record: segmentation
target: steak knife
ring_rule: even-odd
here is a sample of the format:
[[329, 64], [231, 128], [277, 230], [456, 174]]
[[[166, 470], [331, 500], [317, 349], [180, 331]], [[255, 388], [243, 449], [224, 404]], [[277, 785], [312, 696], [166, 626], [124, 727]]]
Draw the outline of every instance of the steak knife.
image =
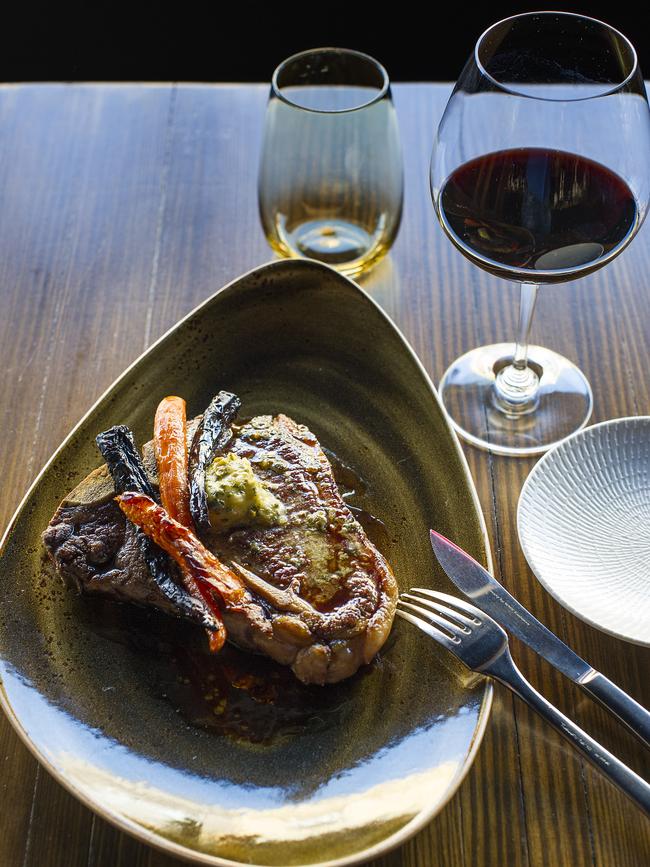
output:
[[442, 535], [431, 530], [430, 537], [432, 548], [442, 568], [458, 589], [463, 593], [479, 608], [516, 636], [625, 724], [645, 745], [650, 747], [650, 713], [614, 683], [583, 660], [560, 639], [539, 621], [525, 608], [483, 567], [468, 554]]

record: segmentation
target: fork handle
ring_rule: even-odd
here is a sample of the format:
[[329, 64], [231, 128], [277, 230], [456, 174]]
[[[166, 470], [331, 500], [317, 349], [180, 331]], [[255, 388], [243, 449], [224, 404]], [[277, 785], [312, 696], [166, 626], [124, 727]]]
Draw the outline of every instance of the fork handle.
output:
[[577, 682], [582, 689], [612, 713], [632, 731], [646, 746], [650, 747], [650, 713], [619, 687], [598, 671], [593, 670]]
[[650, 785], [581, 729], [533, 688], [520, 672], [507, 650], [480, 670], [489, 674], [508, 687], [548, 722], [586, 758], [639, 807], [646, 815], [650, 816]]

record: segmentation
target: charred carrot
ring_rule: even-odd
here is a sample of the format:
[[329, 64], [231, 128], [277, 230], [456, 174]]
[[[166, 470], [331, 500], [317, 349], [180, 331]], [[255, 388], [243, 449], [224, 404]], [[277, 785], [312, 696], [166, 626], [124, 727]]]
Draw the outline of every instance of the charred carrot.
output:
[[203, 545], [193, 532], [169, 516], [165, 510], [146, 495], [134, 492], [126, 492], [116, 497], [119, 506], [128, 519], [142, 529], [142, 531], [177, 562], [183, 571], [188, 572], [198, 584], [214, 591], [227, 606], [238, 606], [246, 597], [246, 591], [242, 580]]
[[223, 648], [227, 635], [221, 612], [212, 590], [197, 582], [185, 566], [180, 566], [183, 585], [190, 595], [205, 605], [211, 613], [215, 627], [206, 629], [206, 633], [210, 651], [215, 653]]
[[[188, 476], [188, 461], [186, 405], [182, 398], [175, 396], [168, 396], [160, 402], [155, 413], [154, 426], [154, 447], [159, 479], [160, 500], [169, 517], [194, 532], [194, 527], [190, 511], [190, 496]], [[189, 593], [197, 599], [201, 599], [213, 614], [217, 627], [215, 631], [208, 630], [209, 645], [212, 652], [218, 652], [225, 642], [226, 632], [221, 613], [211, 590], [202, 584], [198, 584], [191, 573], [184, 565], [180, 564], [184, 584]]]
[[163, 507], [171, 518], [191, 529], [193, 525], [189, 507], [188, 454], [186, 439], [187, 434], [186, 405], [182, 397], [168, 396], [160, 402], [155, 413], [154, 426], [154, 448], [159, 478], [160, 500]]

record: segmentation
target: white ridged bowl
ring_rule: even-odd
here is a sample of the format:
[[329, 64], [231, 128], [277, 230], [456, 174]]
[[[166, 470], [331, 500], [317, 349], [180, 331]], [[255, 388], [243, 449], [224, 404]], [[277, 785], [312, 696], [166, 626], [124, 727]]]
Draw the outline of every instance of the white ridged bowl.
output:
[[536, 577], [558, 602], [584, 621], [610, 634], [641, 645], [650, 646], [650, 416], [617, 419], [592, 426], [573, 435], [546, 454], [533, 469], [523, 486], [518, 505], [518, 529], [520, 542], [527, 560]]

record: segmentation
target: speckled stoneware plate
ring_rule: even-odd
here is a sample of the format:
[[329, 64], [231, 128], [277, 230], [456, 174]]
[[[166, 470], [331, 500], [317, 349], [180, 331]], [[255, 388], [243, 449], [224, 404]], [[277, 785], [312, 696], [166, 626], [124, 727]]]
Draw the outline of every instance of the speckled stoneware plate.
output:
[[565, 607], [584, 621], [612, 635], [646, 646], [650, 644], [650, 416], [616, 419], [592, 426], [571, 436], [545, 455], [530, 474], [521, 492], [518, 509], [518, 525], [520, 541], [529, 565], [543, 586]]
[[0, 695], [4, 709], [21, 737], [48, 770], [83, 802], [120, 827], [165, 850], [208, 865], [350, 865], [392, 848], [424, 825], [454, 793], [474, 757], [487, 721], [492, 692], [486, 681], [472, 681], [446, 653], [406, 624], [397, 623], [378, 660], [347, 682], [324, 688], [301, 686], [286, 670], [230, 648], [215, 661], [206, 657], [201, 630], [131, 607], [83, 599], [63, 589], [44, 561], [39, 537], [62, 496], [100, 462], [93, 440], [96, 433], [119, 421], [132, 427], [140, 443], [150, 438], [155, 405], [167, 393], [185, 396], [190, 414], [200, 413], [216, 390], [229, 389], [241, 395], [244, 415], [283, 411], [309, 426], [349, 469], [342, 473], [355, 494], [350, 502], [384, 522], [369, 521], [375, 540], [393, 566], [402, 589], [414, 584], [452, 588], [433, 561], [427, 530], [432, 524], [490, 567], [484, 524], [467, 466], [424, 369], [390, 320], [358, 286], [327, 267], [309, 261], [279, 261], [252, 271], [222, 289], [174, 327], [120, 377], [66, 439], [39, 476], [10, 525], [0, 563]]

